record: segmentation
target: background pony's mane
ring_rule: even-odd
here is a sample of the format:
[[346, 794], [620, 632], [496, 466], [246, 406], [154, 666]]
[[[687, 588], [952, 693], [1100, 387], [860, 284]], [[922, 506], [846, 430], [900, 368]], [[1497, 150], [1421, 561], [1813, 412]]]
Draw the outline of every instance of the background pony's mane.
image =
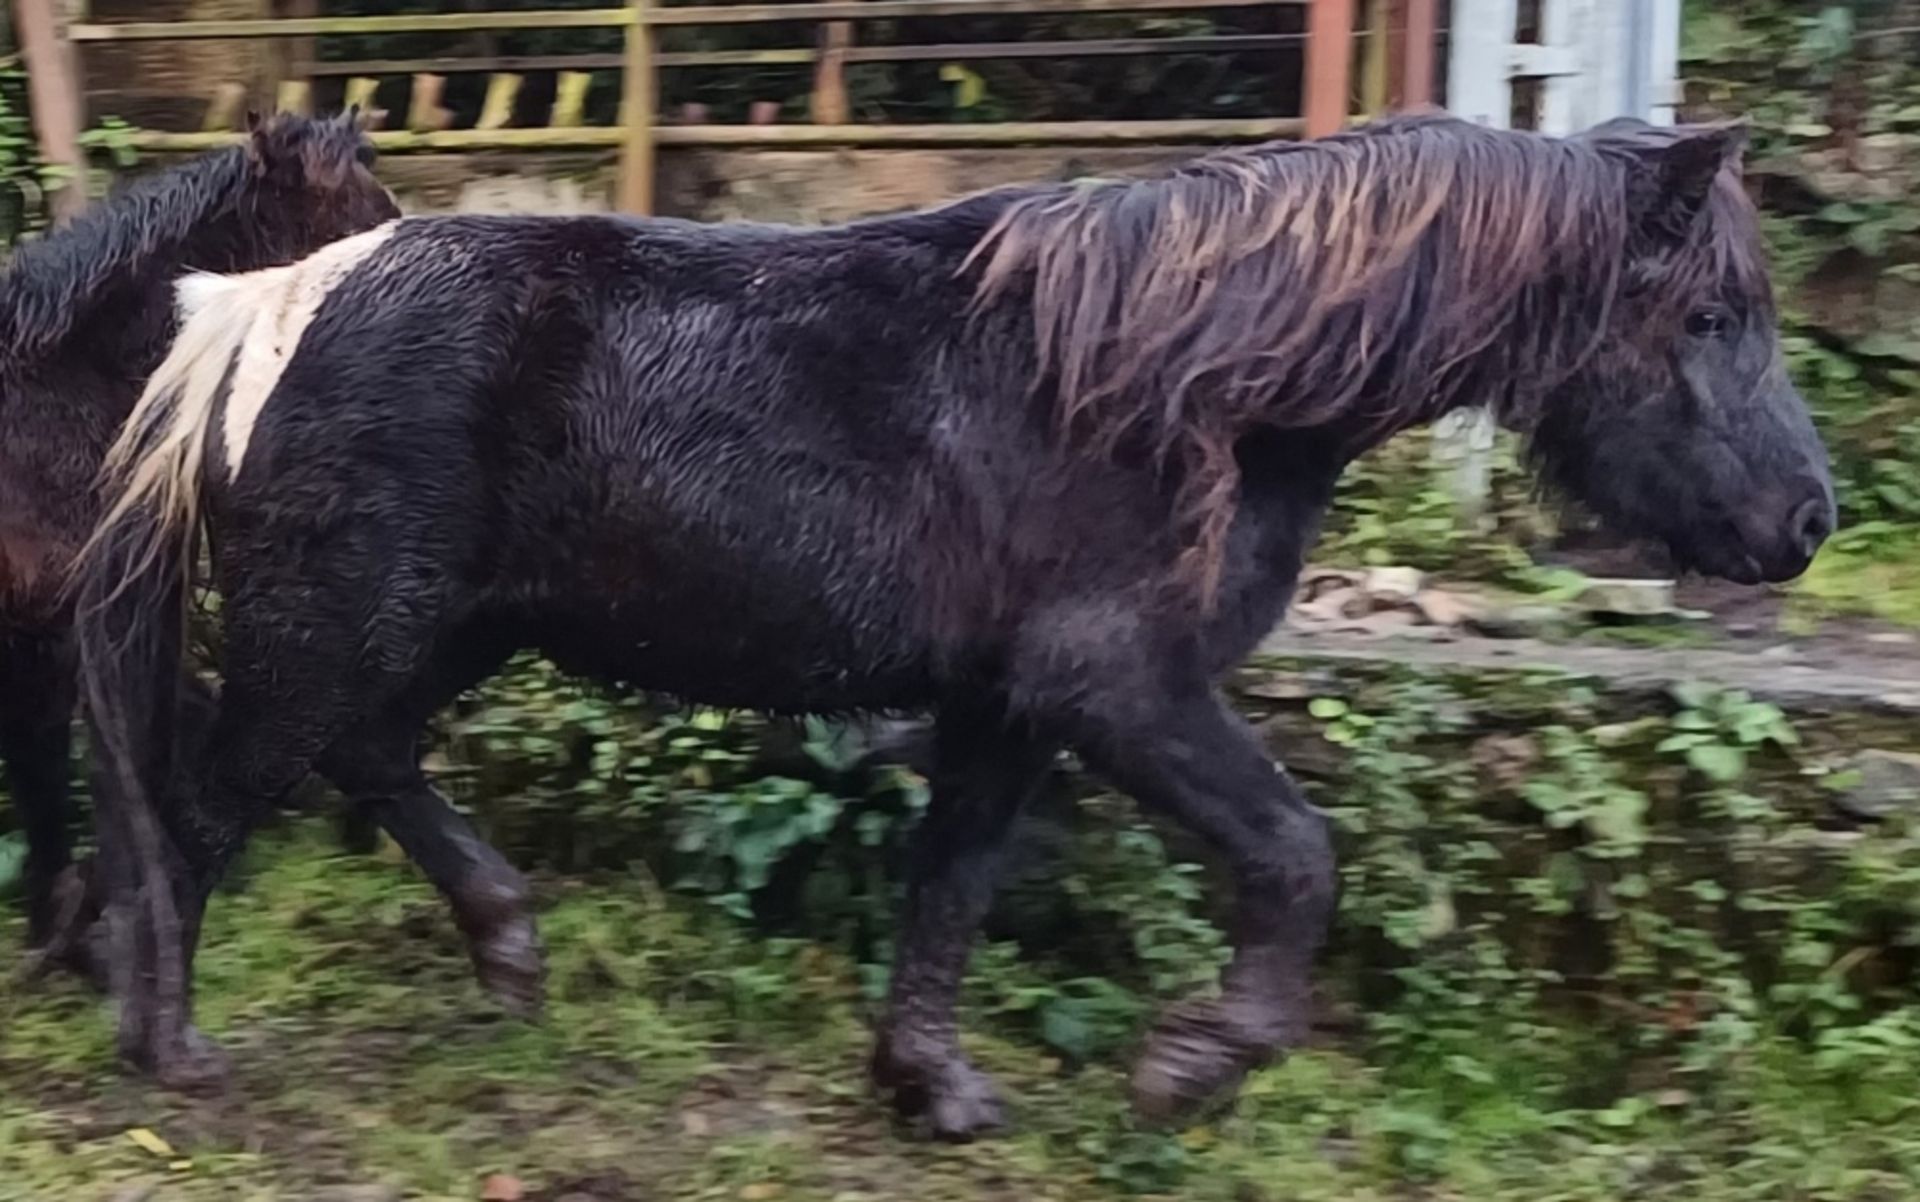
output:
[[172, 270], [200, 265], [173, 262], [206, 224], [241, 204], [258, 177], [263, 156], [274, 160], [297, 155], [312, 166], [330, 156], [350, 159], [360, 141], [357, 125], [278, 114], [259, 127], [249, 145], [224, 148], [143, 177], [94, 204], [71, 223], [16, 247], [0, 280], [0, 370], [27, 366], [56, 346], [84, 322], [91, 306], [118, 287], [141, 279], [155, 259], [166, 258]]
[[[1238, 482], [1233, 444], [1255, 426], [1338, 427], [1354, 451], [1466, 401], [1491, 404], [1509, 421], [1521, 422], [1591, 351], [1624, 289], [1636, 235], [1626, 204], [1630, 157], [1665, 134], [1644, 126], [1564, 140], [1490, 129], [1441, 115], [1391, 120], [1317, 142], [1272, 144], [1207, 156], [1156, 179], [1064, 187], [1013, 201], [974, 250], [981, 305], [1019, 297], [1032, 307], [1041, 384], [1057, 393], [1062, 426], [1109, 454], [1125, 444], [1144, 448], [1174, 474], [1193, 559], [1211, 592]], [[1747, 257], [1747, 223], [1716, 220], [1659, 270], [1661, 288], [1706, 288]], [[1750, 207], [1731, 178], [1715, 189], [1714, 216], [1724, 219]]]
[[238, 147], [220, 150], [141, 179], [95, 205], [66, 226], [17, 247], [0, 282], [0, 364], [26, 364], [66, 337], [80, 320], [88, 302], [108, 288], [143, 273], [147, 262], [159, 255], [173, 253], [202, 223], [232, 205], [248, 172], [246, 153]]

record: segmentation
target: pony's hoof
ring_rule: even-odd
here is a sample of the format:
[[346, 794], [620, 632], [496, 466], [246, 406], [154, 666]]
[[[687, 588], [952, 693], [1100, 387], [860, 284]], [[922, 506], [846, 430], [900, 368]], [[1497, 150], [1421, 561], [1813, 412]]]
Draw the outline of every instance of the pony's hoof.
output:
[[223, 1089], [231, 1075], [231, 1064], [227, 1055], [218, 1045], [194, 1028], [187, 1026], [178, 1040], [153, 1054], [151, 1070], [156, 1082], [164, 1088], [178, 1093], [200, 1095], [216, 1093]]
[[499, 926], [490, 934], [475, 941], [473, 951], [476, 976], [483, 989], [508, 1013], [515, 1017], [530, 1020], [538, 1017], [544, 1009], [546, 969], [543, 946], [531, 916], [521, 915]]
[[965, 1142], [1008, 1129], [1005, 1104], [991, 1079], [956, 1052], [932, 1058], [902, 1056], [884, 1040], [873, 1057], [872, 1076], [877, 1088], [891, 1096], [895, 1111], [904, 1119], [921, 1122], [929, 1136], [947, 1142]]
[[990, 1079], [970, 1068], [960, 1079], [948, 1081], [929, 1092], [925, 1119], [928, 1133], [936, 1139], [948, 1142], [964, 1143], [1006, 1130], [1009, 1124], [1004, 1103]]
[[457, 921], [468, 941], [478, 983], [508, 1014], [529, 1019], [539, 1016], [544, 1006], [546, 966], [543, 947], [533, 915], [529, 888], [517, 873], [507, 870], [470, 880], [453, 898]]
[[1142, 1122], [1158, 1125], [1176, 1125], [1186, 1122], [1236, 1091], [1248, 1073], [1269, 1061], [1273, 1041], [1248, 1038], [1215, 1002], [1200, 1002], [1173, 1008], [1161, 1019], [1134, 1071], [1130, 1091], [1135, 1114]]
[[108, 933], [91, 886], [90, 862], [70, 865], [59, 873], [36, 909], [30, 933], [28, 950], [20, 975], [30, 981], [57, 971], [66, 971], [104, 990], [109, 984], [106, 944]]

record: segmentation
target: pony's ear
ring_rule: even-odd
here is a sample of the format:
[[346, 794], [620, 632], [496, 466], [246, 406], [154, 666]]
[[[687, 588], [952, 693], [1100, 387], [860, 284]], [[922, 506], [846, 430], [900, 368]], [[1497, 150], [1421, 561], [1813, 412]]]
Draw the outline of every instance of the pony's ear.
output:
[[1645, 233], [1670, 240], [1684, 239], [1704, 206], [1719, 175], [1730, 168], [1737, 171], [1748, 140], [1746, 124], [1736, 123], [1690, 126], [1662, 132], [1662, 136], [1634, 138], [1632, 153], [1641, 169], [1629, 195], [1636, 223]]
[[270, 179], [282, 184], [296, 184], [307, 174], [304, 158], [309, 140], [298, 137], [296, 131], [281, 117], [249, 114], [246, 152], [251, 170], [257, 178]]
[[257, 110], [248, 110], [245, 120], [247, 157], [252, 170], [257, 175], [264, 175], [269, 169], [273, 158], [269, 141], [268, 125]]

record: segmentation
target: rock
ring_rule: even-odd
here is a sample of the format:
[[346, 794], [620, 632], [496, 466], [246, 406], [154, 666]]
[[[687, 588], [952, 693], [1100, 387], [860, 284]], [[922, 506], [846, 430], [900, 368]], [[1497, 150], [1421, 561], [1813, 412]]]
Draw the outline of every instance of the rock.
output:
[[526, 1193], [524, 1183], [518, 1178], [509, 1174], [496, 1173], [486, 1178], [480, 1194], [481, 1202], [521, 1202]]
[[1241, 695], [1251, 698], [1268, 701], [1301, 701], [1309, 699], [1315, 695], [1315, 690], [1301, 673], [1261, 672], [1238, 689]]
[[1381, 609], [1373, 612], [1350, 617], [1347, 621], [1340, 624], [1339, 629], [1367, 635], [1383, 635], [1401, 632], [1416, 626], [1419, 621], [1418, 615], [1403, 609]]
[[1876, 632], [1866, 636], [1866, 642], [1883, 645], [1908, 646], [1920, 642], [1919, 638], [1912, 634], [1903, 632]]
[[1341, 598], [1339, 605], [1339, 617], [1346, 620], [1360, 619], [1372, 614], [1381, 607], [1372, 596], [1362, 589], [1353, 589], [1343, 593], [1329, 594], [1329, 596]]
[[1471, 746], [1470, 757], [1481, 778], [1497, 788], [1516, 792], [1524, 786], [1540, 759], [1539, 747], [1531, 737], [1524, 735], [1495, 735], [1482, 736]]
[[1432, 625], [1449, 628], [1465, 626], [1474, 618], [1478, 608], [1475, 600], [1465, 595], [1427, 588], [1414, 597], [1414, 605], [1424, 620]]
[[1364, 604], [1364, 599], [1357, 589], [1345, 586], [1322, 590], [1309, 599], [1295, 604], [1290, 610], [1289, 618], [1297, 624], [1310, 625], [1324, 625], [1350, 616], [1347, 611], [1350, 604], [1357, 602]]
[[1847, 766], [1860, 777], [1856, 783], [1836, 796], [1835, 804], [1842, 812], [1861, 820], [1878, 821], [1901, 814], [1920, 815], [1920, 754], [1887, 751], [1874, 749], [1857, 754]]
[[1411, 567], [1378, 567], [1368, 571], [1362, 580], [1362, 588], [1379, 605], [1400, 605], [1412, 602], [1420, 592], [1424, 581], [1423, 573]]
[[1320, 724], [1302, 712], [1292, 711], [1273, 715], [1259, 723], [1256, 728], [1261, 741], [1289, 773], [1297, 777], [1320, 779], [1334, 778], [1349, 768], [1349, 758], [1345, 752], [1327, 739]]
[[1309, 566], [1300, 573], [1296, 588], [1300, 596], [1311, 597], [1327, 587], [1357, 585], [1364, 577], [1364, 573], [1351, 570], [1319, 566]]
[[1675, 615], [1674, 582], [1669, 580], [1617, 578], [1593, 580], [1577, 599], [1577, 604], [1591, 614], [1620, 618], [1642, 619]]
[[1504, 608], [1491, 608], [1473, 615], [1468, 620], [1468, 627], [1475, 632], [1496, 639], [1544, 638], [1561, 631], [1565, 625], [1564, 615], [1557, 607], [1542, 605], [1517, 605]]

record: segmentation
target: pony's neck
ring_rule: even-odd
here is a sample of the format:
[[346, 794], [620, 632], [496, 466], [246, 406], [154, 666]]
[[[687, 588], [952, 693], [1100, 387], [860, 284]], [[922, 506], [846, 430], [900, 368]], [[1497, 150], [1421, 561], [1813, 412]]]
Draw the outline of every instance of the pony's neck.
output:
[[253, 235], [248, 231], [244, 201], [251, 181], [243, 150], [234, 149], [207, 156], [137, 182], [67, 225], [18, 250], [0, 283], [0, 366], [24, 372], [61, 355], [82, 339], [91, 358], [128, 337], [139, 337], [172, 310], [172, 279], [184, 269], [232, 270], [247, 266]]

